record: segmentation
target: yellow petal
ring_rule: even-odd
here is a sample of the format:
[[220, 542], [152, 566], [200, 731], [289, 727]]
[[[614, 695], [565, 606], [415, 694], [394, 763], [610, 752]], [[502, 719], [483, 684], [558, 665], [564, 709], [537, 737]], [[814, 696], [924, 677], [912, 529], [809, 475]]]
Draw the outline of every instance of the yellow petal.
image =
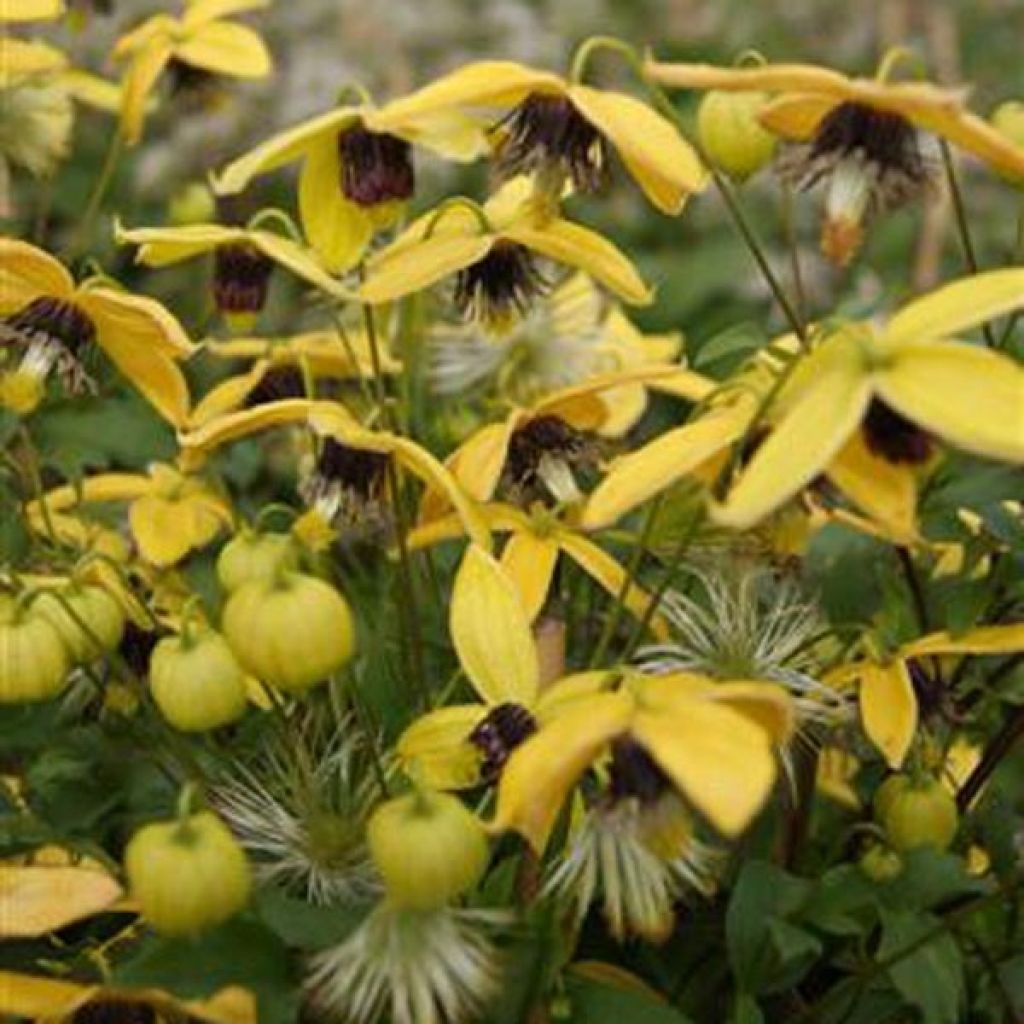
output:
[[867, 408], [871, 393], [870, 380], [857, 345], [839, 338], [825, 344], [805, 359], [800, 379], [801, 387], [792, 394], [789, 406], [769, 436], [757, 450], [722, 505], [712, 508], [713, 517], [722, 524], [738, 529], [747, 529], [779, 507], [814, 479], [831, 461], [852, 434]]
[[461, 664], [478, 694], [491, 705], [512, 702], [530, 707], [536, 699], [539, 683], [539, 671], [537, 655], [526, 613], [517, 589], [501, 565], [479, 545], [471, 544], [467, 549], [456, 576], [451, 599], [450, 624], [452, 639]]
[[0, 0], [0, 22], [11, 22], [55, 19], [60, 16], [64, 10], [63, 0]]
[[861, 800], [852, 782], [861, 765], [855, 756], [838, 747], [832, 746], [824, 746], [819, 756], [816, 779], [816, 787], [820, 792], [844, 806], [854, 810], [860, 810]]
[[480, 782], [481, 754], [468, 740], [472, 731], [489, 712], [483, 704], [449, 706], [430, 712], [415, 720], [400, 736], [396, 745], [396, 752], [406, 774], [419, 784], [442, 790], [472, 787]]
[[625, 730], [629, 722], [633, 702], [623, 693], [609, 693], [593, 696], [555, 718], [513, 751], [502, 772], [493, 827], [497, 831], [514, 830], [522, 834], [538, 853], [543, 852], [560, 811], [571, 789], [611, 739]]
[[762, 125], [770, 131], [791, 142], [806, 142], [811, 140], [816, 133], [822, 121], [841, 101], [838, 97], [811, 93], [800, 93], [781, 97], [763, 107], [757, 117]]
[[354, 297], [336, 279], [332, 277], [314, 257], [312, 253], [297, 243], [280, 235], [265, 231], [251, 231], [249, 236], [253, 244], [275, 262], [285, 267], [297, 276], [326, 294], [339, 299], [350, 299]]
[[68, 982], [0, 970], [0, 1015], [37, 1020], [65, 1020], [79, 1007], [100, 991], [98, 986]]
[[876, 373], [875, 387], [882, 399], [903, 416], [953, 445], [976, 454], [1016, 463], [1024, 462], [1024, 369], [1011, 359], [988, 349], [957, 342], [908, 342], [900, 345], [891, 363]]
[[119, 83], [109, 81], [99, 76], [74, 68], [68, 68], [59, 75], [60, 82], [74, 99], [94, 109], [110, 113], [118, 113], [123, 102], [123, 90]]
[[67, 59], [61, 51], [45, 43], [18, 39], [0, 34], [0, 87], [6, 88], [29, 76], [56, 74], [66, 67]]
[[939, 288], [903, 306], [890, 320], [882, 335], [881, 344], [894, 346], [907, 342], [955, 336], [1024, 306], [1024, 267], [991, 271], [963, 278]]
[[271, 0], [188, 0], [182, 22], [187, 28], [192, 28], [213, 20], [268, 7]]
[[918, 720], [918, 706], [905, 661], [897, 660], [887, 666], [868, 662], [861, 668], [859, 695], [862, 722], [866, 735], [881, 752], [892, 769], [897, 770], [901, 767], [913, 740]]
[[60, 262], [43, 250], [15, 238], [0, 238], [0, 315], [6, 315], [19, 310], [36, 298], [43, 295], [59, 298], [68, 298], [74, 289], [74, 282], [69, 273]]
[[796, 708], [788, 692], [780, 685], [755, 680], [745, 681], [728, 681], [715, 684], [709, 694], [709, 699], [723, 702], [746, 717], [766, 731], [776, 745], [783, 746], [792, 739], [796, 726]]
[[558, 545], [552, 538], [539, 536], [527, 530], [513, 532], [501, 553], [501, 564], [518, 591], [529, 621], [533, 622], [544, 606], [550, 588], [559, 550]]
[[161, 74], [173, 55], [173, 49], [170, 37], [162, 34], [156, 36], [133, 54], [122, 84], [123, 89], [120, 128], [126, 144], [130, 146], [137, 144], [142, 135], [149, 96]]
[[311, 399], [300, 399], [296, 398], [270, 402], [253, 408], [230, 413], [210, 421], [198, 428], [179, 435], [179, 442], [182, 448], [195, 452], [208, 452], [222, 445], [273, 427], [289, 424], [305, 424], [312, 413], [332, 404]]
[[582, 517], [583, 529], [594, 530], [610, 526], [625, 514], [672, 485], [735, 442], [742, 435], [751, 416], [750, 408], [736, 406], [719, 411], [715, 410], [684, 426], [668, 431], [635, 452], [616, 459], [604, 478], [589, 496]]
[[574, 84], [567, 93], [574, 106], [616, 149], [629, 171], [652, 203], [664, 213], [678, 214], [690, 193], [702, 190], [706, 182], [706, 174], [695, 152], [668, 120], [634, 97], [618, 92]]
[[250, 151], [227, 166], [220, 175], [213, 178], [214, 189], [219, 194], [231, 194], [241, 191], [256, 175], [268, 172], [300, 158], [320, 141], [329, 140], [335, 145], [339, 132], [359, 119], [360, 109], [353, 107], [340, 107], [307, 120], [294, 127], [272, 136]]
[[620, 674], [617, 670], [600, 669], [575, 673], [560, 679], [543, 689], [534, 709], [536, 717], [542, 726], [596, 694], [608, 690], [618, 681]]
[[377, 304], [392, 301], [425, 289], [453, 274], [480, 261], [489, 251], [494, 241], [493, 236], [476, 234], [436, 234], [415, 244], [390, 247], [381, 252], [370, 261], [367, 276], [358, 295], [365, 303]]
[[953, 637], [947, 632], [929, 634], [900, 648], [901, 656], [908, 658], [939, 654], [970, 654], [977, 655], [1014, 653], [1024, 650], [1024, 622], [1007, 625], [985, 626], [973, 629], [957, 637]]
[[103, 871], [80, 867], [0, 866], [0, 938], [37, 938], [103, 911], [120, 898], [122, 891], [117, 881]]
[[[564, 528], [558, 532], [558, 542], [563, 551], [615, 599], [621, 593], [626, 576], [625, 570], [611, 555], [583, 536]], [[634, 582], [625, 594], [623, 604], [637, 619], [644, 619], [652, 598], [640, 585]], [[664, 641], [668, 635], [668, 627], [663, 617], [655, 612], [649, 623], [651, 631], [657, 639]]]
[[139, 246], [135, 262], [152, 267], [163, 267], [217, 248], [222, 245], [244, 241], [247, 234], [242, 228], [227, 227], [217, 224], [192, 224], [179, 227], [125, 229], [119, 222], [115, 222], [115, 239], [117, 243]]
[[[81, 503], [100, 503], [135, 499], [149, 492], [152, 487], [152, 480], [143, 474], [110, 473], [88, 477], [74, 485], [62, 485], [46, 493], [43, 498], [48, 509], [57, 512], [73, 508]], [[37, 500], [26, 504], [26, 513], [31, 519], [42, 518], [41, 502]]]
[[123, 340], [128, 337], [137, 344], [172, 359], [188, 359], [198, 351], [198, 347], [191, 341], [177, 318], [160, 303], [153, 299], [103, 287], [91, 287], [78, 293], [75, 299], [95, 320], [98, 332], [108, 331]]
[[681, 398], [693, 402], [699, 402], [705, 400], [719, 386], [717, 382], [692, 371], [678, 370], [666, 376], [652, 378], [647, 386], [654, 390]]
[[865, 443], [863, 433], [858, 430], [828, 466], [826, 473], [833, 483], [863, 511], [884, 527], [887, 534], [898, 544], [905, 545], [912, 543], [917, 537], [916, 515], [917, 505], [917, 485], [914, 470], [905, 464], [897, 464], [873, 454]]
[[374, 131], [396, 135], [415, 145], [429, 149], [450, 160], [468, 162], [487, 155], [491, 149], [488, 139], [488, 129], [493, 125], [493, 118], [448, 109], [404, 119], [393, 118], [389, 106], [376, 110], [367, 111], [364, 118], [367, 127]]
[[558, 76], [509, 61], [481, 61], [466, 65], [404, 97], [388, 104], [380, 113], [381, 124], [406, 123], [443, 110], [457, 108], [514, 105], [531, 92], [564, 92], [564, 83]]
[[342, 191], [340, 159], [336, 136], [329, 134], [321, 137], [307, 150], [299, 181], [299, 208], [303, 229], [310, 243], [330, 270], [339, 273], [349, 269], [361, 258], [373, 235], [373, 224], [366, 212], [346, 197]]
[[645, 75], [664, 85], [689, 89], [757, 90], [773, 92], [812, 92], [845, 97], [851, 93], [850, 79], [838, 72], [813, 65], [799, 64], [768, 64], [759, 66], [723, 67], [698, 63], [663, 63], [648, 59], [644, 66]]
[[264, 42], [258, 33], [244, 25], [223, 21], [210, 21], [197, 28], [178, 44], [175, 50], [176, 58], [207, 71], [236, 77], [256, 78], [268, 75], [272, 69], [272, 60]]
[[269, 360], [259, 360], [247, 373], [227, 378], [213, 387], [195, 407], [189, 415], [188, 424], [190, 428], [199, 427], [238, 408], [243, 404], [248, 396], [259, 384], [265, 375], [269, 366]]
[[477, 501], [486, 502], [492, 497], [500, 479], [507, 456], [509, 443], [516, 421], [513, 416], [499, 423], [490, 424], [477, 431], [450, 457], [448, 465], [452, 473], [465, 492]]
[[179, 502], [169, 501], [148, 493], [133, 502], [129, 510], [129, 520], [133, 535], [143, 558], [154, 565], [161, 567], [170, 566], [181, 560], [193, 547], [193, 520]]
[[764, 804], [774, 785], [776, 766], [769, 735], [744, 715], [723, 704], [696, 699], [686, 702], [685, 710], [658, 713], [639, 710], [630, 731], [690, 802], [720, 832], [731, 838], [745, 829]]
[[652, 294], [629, 259], [615, 245], [599, 234], [571, 221], [556, 217], [539, 226], [524, 220], [508, 225], [501, 233], [507, 238], [568, 266], [580, 269], [630, 304], [645, 305], [651, 302]]

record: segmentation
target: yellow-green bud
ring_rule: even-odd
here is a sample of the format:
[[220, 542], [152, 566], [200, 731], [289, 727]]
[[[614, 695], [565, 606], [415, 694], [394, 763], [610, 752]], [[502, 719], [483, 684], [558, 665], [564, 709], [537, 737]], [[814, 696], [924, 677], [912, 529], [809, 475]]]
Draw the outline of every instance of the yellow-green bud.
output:
[[697, 120], [698, 137], [705, 153], [714, 165], [741, 183], [766, 165], [773, 156], [777, 141], [776, 137], [764, 128], [758, 120], [758, 115], [769, 100], [764, 93], [752, 91], [727, 91], [713, 90], [706, 93], [698, 109]]
[[207, 185], [201, 182], [193, 182], [183, 186], [172, 195], [168, 205], [168, 223], [174, 226], [183, 226], [208, 222], [216, 218], [216, 204], [212, 193]]
[[[990, 121], [994, 129], [1016, 146], [1024, 150], [1024, 102], [1012, 100], [1001, 104], [991, 113]], [[1019, 187], [1024, 187], [1024, 176], [1014, 176], [1003, 174], [1005, 180]]]

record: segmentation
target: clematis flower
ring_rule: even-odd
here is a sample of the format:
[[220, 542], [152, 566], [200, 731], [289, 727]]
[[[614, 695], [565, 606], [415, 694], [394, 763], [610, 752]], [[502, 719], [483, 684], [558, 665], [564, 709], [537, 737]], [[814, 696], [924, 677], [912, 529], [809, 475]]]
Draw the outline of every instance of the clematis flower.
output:
[[671, 215], [679, 212], [689, 195], [704, 188], [705, 174], [695, 153], [666, 119], [632, 96], [615, 91], [599, 89], [557, 75], [509, 61], [483, 61], [466, 65], [390, 105], [394, 117], [415, 118], [447, 111], [493, 110], [504, 116], [494, 128], [496, 165], [502, 179], [535, 173], [550, 197], [559, 197], [568, 179], [577, 191], [593, 191], [604, 183], [612, 150], [616, 152], [649, 200], [660, 210]]
[[[576, 700], [511, 753], [501, 775], [493, 829], [518, 831], [539, 853], [543, 851], [566, 798], [586, 772], [620, 749], [627, 760], [624, 770], [643, 788], [672, 789], [724, 836], [734, 837], [746, 828], [763, 805], [776, 781], [775, 745], [787, 742], [793, 727], [793, 709], [788, 695], [777, 684], [743, 681], [716, 683], [699, 676], [682, 673], [656, 677], [606, 671], [603, 691]], [[569, 698], [578, 684], [571, 675], [545, 691], [550, 702]]]
[[192, 551], [204, 547], [224, 528], [230, 528], [233, 516], [227, 502], [199, 477], [185, 474], [170, 464], [154, 463], [147, 474], [121, 473], [97, 474], [77, 483], [58, 487], [26, 505], [26, 516], [33, 529], [43, 534], [47, 529], [43, 503], [50, 512], [63, 513], [85, 504], [129, 502], [128, 521], [142, 558], [160, 568], [174, 565]]
[[760, 112], [761, 124], [790, 142], [804, 144], [804, 149], [784, 163], [783, 170], [802, 188], [824, 179], [829, 183], [821, 248], [835, 264], [846, 264], [862, 241], [864, 219], [871, 213], [895, 208], [918, 196], [929, 187], [937, 171], [933, 137], [941, 137], [977, 157], [1004, 176], [1024, 176], [1024, 149], [1002, 136], [996, 129], [966, 109], [963, 93], [923, 82], [886, 82], [891, 58], [885, 59], [875, 79], [851, 78], [831, 69], [811, 65], [787, 64], [729, 68], [700, 64], [674, 64], [647, 60], [645, 73], [663, 85], [692, 89], [758, 90], [779, 95]]
[[99, 278], [88, 279], [77, 285], [62, 264], [43, 250], [13, 238], [0, 238], [0, 341], [20, 358], [19, 366], [0, 375], [0, 402], [19, 412], [29, 412], [41, 401], [45, 378], [55, 369], [67, 391], [75, 394], [93, 387], [82, 360], [96, 345], [171, 425], [183, 426], [187, 418], [189, 398], [185, 379], [177, 364], [196, 351], [176, 318], [156, 301], [117, 290]]
[[913, 663], [915, 659], [947, 655], [969, 655], [980, 656], [1018, 653], [1024, 650], [1024, 624], [1018, 624], [976, 627], [955, 638], [945, 632], [929, 634], [900, 647], [887, 660], [869, 659], [842, 666], [833, 673], [835, 683], [857, 682], [862, 723], [866, 734], [894, 771], [903, 765], [917, 732], [922, 701], [928, 697], [927, 691], [943, 684], [927, 677]]
[[538, 218], [528, 179], [518, 178], [507, 183], [480, 208], [470, 200], [448, 200], [441, 207], [420, 217], [386, 248], [371, 258], [359, 297], [372, 305], [394, 301], [454, 276], [454, 303], [459, 312], [498, 333], [508, 329], [548, 287], [535, 261], [540, 256], [585, 272], [628, 304], [649, 304], [652, 295], [627, 257], [604, 237], [560, 216]]
[[[462, 395], [494, 388], [504, 400], [525, 406], [549, 393], [584, 381], [599, 374], [650, 364], [668, 364], [677, 357], [683, 340], [679, 333], [646, 335], [635, 327], [617, 304], [607, 303], [591, 277], [578, 271], [534, 305], [528, 314], [504, 334], [494, 337], [475, 324], [441, 327], [431, 336], [429, 374], [433, 391], [443, 395]], [[640, 382], [605, 391], [601, 397], [612, 413], [597, 430], [602, 436], [619, 437], [639, 420], [647, 406], [647, 390]]]
[[324, 268], [316, 256], [294, 240], [256, 226], [241, 228], [209, 223], [163, 228], [124, 229], [119, 223], [114, 226], [117, 243], [139, 246], [135, 261], [150, 267], [163, 267], [206, 253], [213, 253], [214, 269], [212, 288], [215, 304], [233, 330], [250, 329], [265, 305], [270, 275], [276, 263], [329, 297], [342, 300], [348, 294]]
[[[189, 418], [189, 427], [193, 429], [227, 413], [285, 399], [317, 396], [317, 383], [373, 377], [374, 371], [369, 340], [364, 329], [347, 329], [343, 340], [335, 330], [312, 331], [284, 338], [254, 337], [212, 342], [205, 345], [204, 352], [222, 360], [251, 360], [248, 370], [220, 381], [196, 404]], [[402, 364], [385, 353], [381, 353], [381, 372], [389, 375], [400, 372]]]
[[482, 703], [451, 705], [433, 710], [414, 721], [400, 736], [395, 749], [404, 770], [418, 783], [440, 789], [458, 789], [496, 781], [513, 750], [574, 700], [602, 689], [604, 673], [580, 673], [553, 698], [540, 688], [540, 668], [528, 614], [519, 591], [506, 569], [477, 544], [467, 547], [453, 587], [449, 621], [453, 643], [465, 674]]
[[862, 426], [867, 449], [895, 464], [919, 464], [930, 456], [930, 435], [974, 454], [1013, 463], [1024, 462], [1024, 370], [1008, 357], [952, 338], [957, 334], [1024, 306], [1024, 268], [988, 272], [957, 281], [903, 306], [882, 329], [867, 323], [844, 324], [829, 332], [813, 352], [802, 359], [780, 391], [772, 416], [774, 427], [712, 514], [719, 523], [737, 529], [748, 528], [792, 497], [829, 466]]
[[51, 20], [59, 17], [64, 12], [64, 5], [62, 0], [0, 0], [0, 23], [45, 20]]
[[135, 145], [141, 137], [148, 99], [163, 71], [170, 65], [239, 78], [263, 78], [271, 72], [272, 62], [264, 42], [253, 29], [226, 19], [231, 15], [266, 7], [270, 0], [184, 0], [185, 8], [181, 18], [161, 13], [152, 16], [136, 28], [118, 39], [113, 51], [114, 59], [129, 61], [124, 80], [124, 100], [121, 112], [121, 132], [127, 145]]
[[479, 127], [470, 119], [453, 114], [414, 118], [393, 117], [388, 106], [378, 108], [368, 101], [359, 105], [342, 106], [307, 120], [270, 138], [227, 166], [213, 181], [217, 194], [228, 195], [242, 191], [254, 177], [293, 162], [301, 162], [298, 198], [300, 217], [304, 233], [330, 270], [339, 273], [353, 267], [362, 257], [375, 233], [393, 224], [414, 192], [415, 178], [411, 145], [418, 144], [453, 159], [473, 158], [483, 145]]
[[[551, 587], [559, 557], [568, 557], [615, 599], [623, 591], [626, 575], [625, 569], [602, 548], [543, 506], [537, 505], [527, 510], [498, 502], [479, 506], [479, 513], [492, 532], [509, 534], [499, 562], [518, 590], [529, 620], [533, 622], [542, 611]], [[457, 516], [448, 516], [419, 527], [410, 533], [407, 544], [414, 549], [461, 536], [464, 528]], [[640, 585], [631, 585], [625, 595], [625, 607], [640, 620], [647, 612], [650, 598]], [[652, 630], [660, 640], [668, 635], [663, 617], [655, 616], [651, 623]]]

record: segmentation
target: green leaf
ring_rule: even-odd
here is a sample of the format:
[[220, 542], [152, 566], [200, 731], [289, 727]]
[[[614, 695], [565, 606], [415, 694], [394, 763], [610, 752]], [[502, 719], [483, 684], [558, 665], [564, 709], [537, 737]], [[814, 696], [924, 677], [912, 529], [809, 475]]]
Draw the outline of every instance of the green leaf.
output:
[[860, 934], [873, 925], [874, 917], [873, 909], [879, 888], [855, 865], [845, 864], [827, 871], [818, 882], [801, 914], [801, 921], [812, 925], [823, 932], [840, 936], [851, 936]]
[[953, 898], [985, 892], [990, 887], [986, 882], [967, 873], [963, 858], [954, 854], [941, 852], [928, 847], [924, 847], [904, 853], [904, 871], [885, 888], [883, 903], [889, 907], [910, 910], [928, 910]]
[[741, 994], [737, 996], [728, 1024], [766, 1024], [765, 1017], [756, 1001], [751, 997], [745, 994]]
[[906, 1001], [921, 1012], [924, 1024], [958, 1024], [965, 993], [962, 958], [956, 942], [948, 932], [941, 932], [925, 944], [914, 948], [915, 943], [934, 930], [940, 922], [935, 916], [901, 911], [891, 912], [883, 910], [881, 914], [882, 936], [877, 955], [879, 962], [912, 949], [888, 968], [888, 975], [896, 989]]
[[565, 977], [565, 990], [571, 1009], [570, 1024], [655, 1024], [687, 1024], [690, 1019], [668, 1004], [658, 1000], [638, 989], [622, 987], [575, 972], [568, 972]]
[[341, 943], [361, 924], [370, 908], [366, 906], [317, 906], [290, 896], [275, 888], [260, 890], [255, 899], [257, 913], [263, 922], [285, 943], [303, 950], [316, 951]]
[[693, 362], [695, 368], [702, 370], [729, 357], [739, 357], [732, 359], [733, 363], [739, 362], [741, 358], [761, 348], [768, 339], [763, 331], [757, 324], [750, 322], [743, 322], [730, 327], [704, 342], [696, 353]]

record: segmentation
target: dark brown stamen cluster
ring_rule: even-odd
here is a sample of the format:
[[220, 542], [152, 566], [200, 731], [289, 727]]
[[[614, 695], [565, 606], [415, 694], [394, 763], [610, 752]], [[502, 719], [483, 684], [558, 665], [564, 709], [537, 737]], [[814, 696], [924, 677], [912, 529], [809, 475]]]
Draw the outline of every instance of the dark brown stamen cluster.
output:
[[578, 191], [594, 192], [600, 189], [606, 181], [608, 158], [608, 144], [599, 131], [585, 119], [567, 97], [535, 93], [526, 97], [493, 131], [501, 134], [496, 153], [496, 169], [502, 181], [526, 173], [549, 174], [553, 172], [568, 176]]
[[926, 670], [924, 666], [912, 658], [906, 662], [908, 673], [922, 719], [929, 719], [941, 716], [945, 717], [952, 707], [946, 687], [942, 679]]
[[619, 736], [611, 744], [612, 759], [609, 767], [609, 795], [613, 801], [634, 798], [645, 804], [654, 804], [672, 785], [664, 772], [641, 745], [627, 736]]
[[415, 186], [415, 177], [409, 142], [389, 134], [373, 132], [361, 127], [352, 127], [338, 136], [338, 147], [341, 169], [341, 188], [347, 198], [361, 206], [368, 207], [391, 201], [405, 201], [412, 196]]
[[932, 451], [932, 443], [929, 435], [883, 402], [875, 398], [870, 404], [863, 423], [864, 436], [868, 448], [875, 454], [893, 463], [915, 465], [927, 461]]
[[385, 488], [389, 455], [357, 449], [328, 438], [323, 443], [314, 471], [300, 486], [301, 497], [309, 506], [315, 506], [328, 521], [341, 523], [348, 527], [372, 532], [384, 527], [389, 522], [385, 510]]
[[382, 485], [389, 457], [381, 453], [362, 450], [345, 445], [330, 438], [326, 438], [317, 461], [316, 472], [330, 482], [340, 484], [368, 499], [378, 493]]
[[217, 307], [222, 313], [233, 314], [258, 313], [265, 305], [270, 275], [273, 269], [273, 262], [255, 247], [244, 243], [222, 245], [215, 250], [214, 265], [213, 294]]
[[490, 783], [496, 780], [513, 750], [537, 730], [537, 723], [532, 714], [523, 706], [512, 702], [506, 702], [491, 709], [487, 715], [470, 733], [469, 740], [480, 752], [482, 757], [481, 776], [484, 781]]
[[307, 397], [306, 383], [300, 368], [293, 366], [280, 366], [269, 369], [263, 376], [258, 384], [248, 394], [244, 404], [244, 408], [252, 408], [272, 402], [288, 399]]
[[155, 631], [145, 630], [136, 625], [130, 619], [126, 621], [124, 633], [118, 648], [118, 654], [137, 676], [143, 678], [148, 674], [150, 656], [160, 637]]
[[586, 460], [590, 447], [587, 437], [558, 416], [551, 415], [534, 418], [513, 433], [510, 439], [502, 483], [507, 488], [521, 495], [532, 497], [543, 497], [546, 492], [539, 474], [542, 457], [547, 456], [561, 459], [571, 464]]
[[49, 296], [40, 296], [12, 315], [0, 320], [0, 349], [8, 345], [21, 355], [32, 353], [44, 373], [54, 367], [66, 392], [77, 394], [95, 390], [95, 385], [82, 364], [96, 340], [96, 329], [91, 319], [80, 309], [69, 301]]
[[456, 277], [454, 302], [461, 315], [486, 324], [504, 325], [515, 315], [525, 315], [533, 299], [546, 292], [548, 284], [537, 268], [530, 251], [523, 246], [513, 242], [498, 241], [482, 259], [460, 271]]
[[105, 1000], [101, 999], [89, 1002], [75, 1010], [70, 1019], [73, 1024], [154, 1024], [157, 1018], [153, 1007], [143, 1002], [132, 1002], [121, 1000]]

